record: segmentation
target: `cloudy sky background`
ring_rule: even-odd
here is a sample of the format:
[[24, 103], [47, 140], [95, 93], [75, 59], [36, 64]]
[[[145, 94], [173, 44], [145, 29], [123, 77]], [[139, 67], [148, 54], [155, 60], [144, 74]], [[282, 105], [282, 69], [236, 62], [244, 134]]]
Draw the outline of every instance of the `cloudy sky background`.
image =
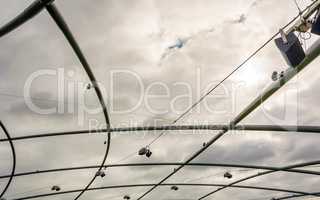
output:
[[[245, 0], [219, 1], [199, 0], [195, 1], [141, 0], [107, 0], [99, 1], [79, 0], [75, 1], [55, 1], [57, 5], [71, 28], [104, 91], [104, 95], [108, 106], [112, 127], [140, 125], [168, 125], [213, 84], [221, 80], [249, 55], [298, 13], [292, 0]], [[72, 107], [77, 111], [46, 115], [37, 114], [28, 108], [23, 97], [25, 84], [32, 73], [42, 69], [65, 70], [65, 88], [69, 84], [88, 84], [88, 78], [67, 42], [45, 10], [26, 24], [0, 40], [0, 117], [12, 136], [18, 136], [63, 131], [89, 129], [89, 121], [96, 120], [103, 126], [104, 120], [102, 113], [92, 114], [85, 113], [84, 119], [79, 121], [84, 105], [94, 108], [99, 107], [94, 91], [83, 88], [72, 92], [65, 90], [64, 102], [67, 109]], [[315, 134], [256, 132], [248, 132], [239, 134], [228, 134], [192, 162], [244, 164], [282, 166], [320, 159], [319, 137]], [[206, 103], [214, 112], [210, 112], [203, 103], [177, 124], [226, 124], [271, 83], [271, 72], [285, 70], [287, 66], [274, 44], [270, 43], [266, 48], [227, 81], [225, 85], [207, 98]], [[17, 172], [100, 164], [106, 147], [103, 143], [106, 138], [105, 134], [45, 138], [15, 142], [17, 157]], [[319, 59], [303, 70], [300, 74], [242, 122], [243, 124], [318, 125], [319, 102], [318, 71]], [[149, 159], [135, 155], [125, 160], [121, 160], [149, 143], [159, 132], [113, 135], [107, 164], [119, 163], [164, 162], [182, 162], [217, 133], [212, 131], [205, 134], [182, 134], [178, 132], [170, 132], [151, 146], [154, 155]], [[7, 193], [7, 199], [50, 192], [51, 186], [58, 185], [64, 190], [83, 188], [94, 174], [96, 170], [82, 170], [60, 173], [53, 173], [15, 178]], [[128, 167], [107, 169], [107, 176], [103, 179], [98, 178], [92, 186], [150, 183], [157, 183], [175, 168], [171, 167]], [[234, 180], [263, 171], [196, 167], [185, 167], [166, 183], [187, 182], [227, 184], [230, 180], [223, 179], [224, 172], [230, 170], [234, 175]], [[243, 184], [248, 185], [295, 189], [308, 192], [319, 192], [319, 177], [295, 174], [275, 173]], [[32, 82], [31, 92], [34, 103], [41, 108], [50, 108], [59, 104], [58, 95], [57, 76], [43, 76]], [[195, 199], [214, 189], [210, 187], [201, 188], [183, 187], [178, 192], [172, 192], [169, 187], [162, 187], [149, 194], [145, 199]], [[228, 189], [214, 195], [211, 199], [268, 199], [286, 194], [282, 193], [254, 191], [241, 189]], [[129, 74], [118, 74], [112, 78], [114, 70], [127, 70], [139, 76], [145, 89], [158, 81], [169, 87], [170, 96], [165, 97], [168, 91], [158, 85], [149, 90], [149, 94], [164, 96], [149, 101], [150, 106], [161, 113], [153, 113], [144, 102], [130, 113], [119, 113], [135, 106], [141, 97], [146, 98], [146, 90], [142, 91], [137, 78]], [[148, 188], [117, 189], [84, 193], [83, 199], [122, 199], [123, 195], [130, 194], [133, 199]], [[0, 24], [6, 23], [33, 1], [0, 0]], [[10, 174], [11, 156], [9, 144], [0, 143], [0, 175]], [[187, 41], [182, 49], [167, 50], [179, 39]], [[43, 199], [72, 199], [76, 194], [67, 194]], [[191, 86], [192, 98], [175, 98], [188, 92], [186, 85]], [[307, 0], [298, 1], [302, 8], [311, 2]], [[0, 189], [4, 187], [7, 180], [0, 180]], [[318, 36], [313, 36], [308, 45]]]

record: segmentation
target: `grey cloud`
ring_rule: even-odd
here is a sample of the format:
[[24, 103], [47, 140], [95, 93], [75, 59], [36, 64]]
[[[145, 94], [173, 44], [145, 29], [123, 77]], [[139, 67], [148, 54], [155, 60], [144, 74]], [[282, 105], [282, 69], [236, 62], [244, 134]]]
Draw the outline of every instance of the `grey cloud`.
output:
[[[85, 0], [80, 0], [75, 3], [71, 1], [56, 1], [57, 5], [65, 17], [90, 63], [98, 79], [108, 88], [111, 79], [105, 74], [113, 69], [126, 69], [135, 71], [143, 77], [144, 84], [149, 84], [156, 79], [171, 84], [177, 81], [185, 81], [192, 86], [193, 91], [197, 92], [193, 78], [197, 65], [202, 69], [201, 86], [213, 80], [220, 80], [249, 53], [257, 47], [273, 32], [296, 13], [296, 9], [288, 8], [288, 1], [271, 1], [265, 4], [260, 1], [234, 1], [231, 7], [229, 1], [200, 0], [196, 2], [175, 1], [119, 0], [93, 2]], [[82, 70], [81, 66], [60, 32], [45, 11], [20, 29], [0, 40], [0, 66], [1, 87], [20, 91], [28, 75], [38, 69], [64, 67], [71, 70], [73, 65]], [[267, 163], [274, 165], [302, 160], [315, 159], [318, 153], [316, 136], [303, 141], [296, 137], [291, 138], [266, 135], [255, 136], [255, 138], [230, 136], [209, 149], [198, 161], [215, 162]], [[105, 150], [103, 143], [106, 135], [89, 135], [91, 136], [58, 138], [17, 143], [19, 156], [19, 171], [91, 164], [99, 164]], [[77, 125], [72, 117], [63, 115], [42, 117], [31, 115], [21, 101], [1, 101], [1, 106], [7, 108], [1, 115], [13, 134], [18, 135], [66, 130], [79, 130], [87, 127]], [[153, 146], [154, 154], [150, 160], [135, 156], [123, 162], [148, 162], [181, 161], [200, 148], [203, 142], [209, 140], [214, 134], [202, 136], [188, 136], [171, 134], [162, 138]], [[16, 186], [8, 195], [42, 186], [65, 183], [64, 188], [83, 187], [95, 172], [94, 170], [72, 173], [65, 173], [17, 179]], [[104, 185], [117, 183], [154, 182], [172, 172], [172, 167], [162, 168], [151, 167], [149, 168], [124, 168], [120, 170], [109, 170], [110, 179], [98, 180], [97, 185]], [[152, 135], [144, 138], [132, 135], [116, 136], [112, 142], [110, 155], [108, 162], [119, 160], [128, 153], [135, 152], [158, 134], [148, 134]], [[121, 77], [116, 84], [117, 95], [107, 97], [117, 102], [117, 108], [125, 108], [131, 106], [139, 95], [134, 78]], [[131, 120], [147, 125], [153, 125], [155, 119], [163, 119], [155, 125], [169, 124], [176, 116], [169, 113], [164, 115], [154, 116], [143, 108], [136, 112], [122, 115], [110, 114], [113, 125]], [[271, 66], [282, 66], [281, 57], [271, 44], [259, 57], [255, 62], [251, 63], [255, 69], [262, 69], [257, 73], [265, 73], [264, 68]], [[166, 34], [170, 36], [168, 40], [177, 37], [190, 38], [189, 42], [178, 52], [174, 54], [159, 67], [158, 62], [166, 45]], [[317, 123], [316, 107], [312, 112], [307, 112], [310, 105], [317, 105], [316, 82], [304, 96], [313, 96], [303, 101], [307, 104], [301, 110], [305, 122]], [[268, 195], [262, 192], [255, 193], [232, 190], [215, 197], [221, 199], [248, 199]], [[8, 1], [9, 10], [5, 6], [1, 11], [1, 23], [6, 21], [30, 2]], [[213, 121], [217, 120], [225, 121], [226, 117], [204, 113], [197, 114], [193, 113], [186, 119], [195, 119], [200, 123], [204, 120]], [[44, 91], [38, 89], [45, 87], [49, 91], [55, 91], [55, 81], [42, 80], [35, 85], [35, 91]], [[90, 199], [102, 199], [106, 194], [115, 196], [125, 191], [114, 190], [98, 193], [90, 193]], [[185, 196], [194, 198], [209, 189], [185, 189]], [[167, 198], [168, 188], [156, 191], [149, 199]], [[254, 86], [248, 86], [245, 90], [246, 98], [238, 100], [241, 105], [250, 100]], [[54, 94], [48, 93], [36, 93], [34, 97], [45, 98], [50, 97], [54, 98]], [[202, 171], [198, 167], [185, 173], [186, 177]], [[296, 178], [290, 178], [289, 185], [298, 181], [310, 184], [313, 181], [302, 181]], [[37, 102], [40, 106], [45, 108], [54, 104], [50, 102]], [[87, 81], [85, 73], [81, 71], [81, 75], [73, 78]], [[93, 93], [87, 102], [96, 105], [96, 99]], [[179, 88], [170, 87], [174, 95], [182, 92]], [[51, 199], [70, 199], [73, 195], [50, 198]], [[233, 25], [222, 23], [230, 19], [238, 22]], [[128, 192], [144, 192], [145, 188]], [[308, 75], [316, 76], [315, 71], [310, 71]], [[249, 12], [244, 12], [246, 5], [250, 7]], [[168, 102], [163, 101], [161, 106], [168, 106]], [[259, 118], [255, 115], [252, 121], [257, 122]], [[1, 162], [8, 162], [7, 158], [2, 157]], [[47, 187], [40, 192], [50, 192]], [[94, 116], [102, 122], [102, 116]], [[275, 101], [275, 109], [280, 109]], [[270, 182], [277, 179], [266, 179]]]
[[266, 162], [270, 158], [272, 158], [275, 154], [275, 153], [271, 145], [260, 141], [245, 141], [245, 140], [240, 143], [231, 145], [233, 140], [230, 138], [229, 145], [217, 145], [208, 150], [205, 154], [199, 157], [196, 161], [203, 162], [211, 162], [234, 163], [256, 163], [254, 164]]

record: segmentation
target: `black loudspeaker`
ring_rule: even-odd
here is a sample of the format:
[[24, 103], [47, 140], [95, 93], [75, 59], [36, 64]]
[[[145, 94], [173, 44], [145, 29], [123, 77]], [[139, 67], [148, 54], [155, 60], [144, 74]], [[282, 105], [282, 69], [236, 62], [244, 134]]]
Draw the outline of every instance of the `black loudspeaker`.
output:
[[305, 57], [305, 53], [297, 36], [292, 32], [286, 36], [287, 40], [288, 41], [284, 41], [282, 37], [275, 39], [275, 42], [289, 66], [294, 67], [298, 66], [304, 59]]
[[320, 13], [318, 12], [316, 19], [313, 24], [312, 27], [311, 32], [314, 34], [320, 35]]

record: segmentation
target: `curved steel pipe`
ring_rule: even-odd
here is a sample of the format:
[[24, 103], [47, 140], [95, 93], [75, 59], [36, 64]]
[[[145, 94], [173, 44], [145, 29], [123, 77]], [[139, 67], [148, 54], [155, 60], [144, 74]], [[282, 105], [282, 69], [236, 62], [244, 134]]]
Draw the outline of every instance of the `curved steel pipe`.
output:
[[[304, 194], [297, 194], [299, 195], [294, 195], [286, 196], [278, 198], [273, 198], [273, 200], [281, 200], [290, 199], [302, 197], [310, 196], [312, 195]], [[310, 193], [313, 195], [320, 195], [320, 192], [316, 192], [318, 193]]]
[[36, 0], [21, 13], [9, 22], [1, 27], [0, 30], [0, 38], [7, 34], [11, 32], [38, 14], [45, 8], [45, 6], [53, 2], [53, 0]]
[[[232, 186], [232, 188], [250, 189], [255, 190], [261, 190], [270, 191], [283, 192], [299, 194], [304, 195], [314, 195], [309, 193], [300, 191], [290, 190], [275, 188], [264, 187], [246, 186], [242, 185], [244, 186]], [[108, 189], [127, 188], [146, 187], [150, 187], [155, 185], [157, 184], [137, 184], [133, 185], [124, 185], [112, 186], [100, 187], [90, 188], [86, 190], [88, 191], [106, 190]], [[40, 198], [51, 196], [74, 193], [82, 191], [82, 189], [78, 189], [76, 190], [71, 190], [54, 193], [49, 193], [45, 194], [35, 195], [25, 197], [21, 197], [13, 200], [22, 200]], [[166, 184], [162, 184], [159, 186], [184, 186], [203, 187], [218, 187], [225, 186], [222, 184], [203, 184], [173, 183], [170, 183]]]
[[9, 176], [9, 179], [6, 185], [0, 194], [0, 199], [2, 199], [2, 198], [6, 192], [10, 185], [13, 179], [15, 173], [16, 163], [16, 157], [15, 148], [10, 136], [10, 135], [3, 123], [0, 120], [0, 126], [4, 132], [7, 138], [8, 138], [12, 153], [12, 162], [13, 160], [12, 164], [11, 173]]
[[[199, 167], [215, 167], [236, 168], [250, 169], [269, 170], [278, 170], [279, 168], [267, 166], [244, 165], [234, 164], [211, 163], [210, 163], [190, 163], [186, 166]], [[34, 175], [38, 174], [51, 173], [58, 172], [73, 171], [77, 170], [94, 169], [98, 169], [100, 165], [95, 165], [93, 166], [85, 166], [75, 167], [61, 168], [45, 170], [40, 170], [27, 172], [17, 173], [13, 175], [16, 177]], [[180, 162], [173, 162], [171, 163], [138, 163], [120, 164], [116, 164], [104, 165], [103, 167], [109, 168], [130, 167], [136, 167], [157, 166], [175, 166], [183, 164]], [[314, 175], [320, 175], [320, 172], [314, 171], [305, 170], [297, 169], [285, 169], [280, 171], [303, 174]], [[8, 178], [12, 175], [2, 175], [0, 179], [7, 178]]]
[[[146, 126], [115, 128], [110, 128], [110, 133], [123, 132], [148, 131], [186, 131], [199, 130], [203, 131], [207, 130], [209, 131], [220, 130], [224, 129], [228, 127], [227, 125], [178, 125], [174, 126]], [[320, 126], [290, 126], [284, 125], [286, 126], [266, 125], [239, 125], [231, 128], [231, 130], [242, 131], [260, 131], [287, 132], [310, 133], [320, 133]], [[13, 141], [18, 140], [23, 140], [39, 138], [54, 137], [64, 136], [79, 135], [98, 133], [103, 133], [107, 132], [107, 129], [103, 129], [99, 130], [84, 130], [64, 132], [52, 133], [32, 135], [21, 136], [12, 138]], [[4, 142], [9, 141], [6, 139], [0, 139], [0, 142]]]
[[[110, 121], [105, 102], [97, 81], [92, 71], [90, 66], [80, 48], [72, 33], [64, 19], [57, 8], [53, 3], [46, 5], [46, 9], [62, 32], [68, 41], [80, 61], [90, 80], [96, 93], [102, 108], [106, 124], [107, 134], [107, 146], [100, 166], [98, 170], [99, 171], [101, 170], [106, 161], [108, 156], [111, 143]], [[86, 187], [75, 199], [76, 200], [86, 191], [94, 181], [96, 178], [95, 174], [89, 183], [88, 183]]]
[[303, 132], [316, 133], [320, 133], [320, 126], [290, 126], [286, 125], [282, 126], [276, 125], [240, 125], [233, 127], [229, 127], [226, 125], [175, 125], [173, 126], [161, 126], [131, 127], [118, 128], [114, 128], [110, 131], [115, 132], [124, 132], [145, 131], [166, 131], [170, 130], [173, 131], [194, 130], [220, 130], [230, 128], [230, 130], [256, 131], [271, 131], [282, 132], [280, 131], [289, 132]]

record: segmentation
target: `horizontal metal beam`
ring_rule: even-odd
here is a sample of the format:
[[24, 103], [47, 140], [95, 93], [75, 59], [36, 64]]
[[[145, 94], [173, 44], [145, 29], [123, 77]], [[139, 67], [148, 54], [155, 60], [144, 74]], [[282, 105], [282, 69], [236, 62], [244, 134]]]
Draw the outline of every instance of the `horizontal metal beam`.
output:
[[[222, 130], [230, 127], [226, 126], [228, 125], [175, 125], [173, 126], [160, 126], [134, 127], [114, 128], [113, 127], [112, 132], [125, 132], [146, 131], [174, 131], [195, 130]], [[290, 131], [291, 132], [303, 132], [320, 133], [320, 126], [289, 126], [283, 125], [285, 126], [273, 125], [239, 125], [231, 128], [233, 130], [260, 131], [276, 131], [280, 132], [281, 131], [286, 132]]]
[[9, 22], [4, 25], [0, 28], [0, 38], [7, 34], [11, 32], [38, 14], [45, 8], [45, 6], [53, 2], [53, 0], [36, 0], [22, 12], [17, 16]]
[[[134, 127], [112, 128], [109, 130], [113, 133], [120, 132], [127, 132], [148, 131], [189, 131], [196, 130], [200, 131], [211, 130], [209, 131], [222, 130], [230, 127], [226, 125], [176, 125], [174, 126], [142, 126]], [[308, 133], [320, 133], [320, 126], [291, 126], [283, 125], [285, 126], [269, 125], [239, 125], [231, 128], [231, 130], [242, 131], [262, 131], [285, 132]], [[61, 132], [42, 134], [29, 135], [14, 137], [12, 139], [13, 141], [18, 140], [23, 140], [39, 138], [53, 137], [66, 136], [79, 135], [101, 133], [106, 133], [108, 129], [101, 129], [97, 130], [81, 130], [77, 131]], [[0, 139], [0, 142], [4, 142], [9, 141], [6, 139]]]
[[[283, 189], [267, 187], [262, 187], [248, 186], [243, 185], [239, 186], [232, 186], [232, 188], [248, 189], [255, 190], [273, 191], [291, 193], [303, 195], [313, 195], [311, 194], [306, 192], [300, 191]], [[22, 200], [40, 198], [65, 194], [76, 193], [82, 191], [82, 189], [79, 189], [75, 190], [71, 190], [58, 192], [54, 193], [50, 193], [35, 195], [17, 198], [12, 200]], [[129, 188], [146, 187], [150, 187], [155, 185], [157, 184], [135, 184], [133, 185], [124, 185], [110, 186], [102, 187], [88, 188], [87, 191], [107, 190], [108, 189]], [[162, 187], [167, 186], [182, 186], [201, 187], [221, 187], [225, 185], [221, 184], [202, 184], [182, 183], [167, 183], [165, 184], [161, 184]]]
[[[186, 165], [192, 167], [214, 167], [235, 168], [249, 169], [268, 170], [278, 170], [279, 168], [267, 166], [247, 165], [232, 164], [214, 163], [190, 163]], [[97, 165], [93, 165], [89, 166], [71, 167], [44, 170], [40, 170], [27, 172], [18, 173], [14, 174], [15, 177], [41, 174], [59, 172], [73, 171], [80, 170], [93, 169], [97, 169], [100, 167]], [[105, 165], [102, 167], [109, 168], [132, 167], [137, 167], [158, 166], [175, 166], [183, 164], [180, 162], [171, 162], [169, 163], [139, 163], [119, 164], [115, 164]], [[320, 175], [320, 172], [307, 170], [293, 169], [285, 169], [280, 171], [303, 174], [314, 175]], [[9, 175], [1, 175], [0, 179], [8, 178], [11, 176]]]

